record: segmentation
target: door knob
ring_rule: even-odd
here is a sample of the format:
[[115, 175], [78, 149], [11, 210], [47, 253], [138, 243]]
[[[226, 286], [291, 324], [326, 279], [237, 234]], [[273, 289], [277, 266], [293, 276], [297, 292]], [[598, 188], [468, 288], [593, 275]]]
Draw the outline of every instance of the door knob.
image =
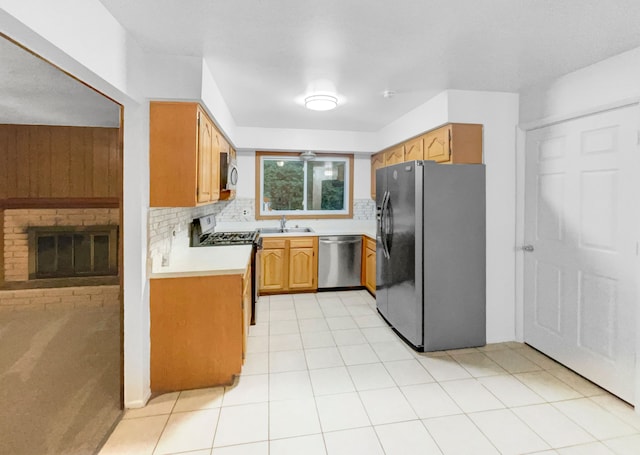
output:
[[525, 245], [521, 247], [522, 250], [526, 252], [533, 252], [534, 250], [534, 246], [532, 245]]

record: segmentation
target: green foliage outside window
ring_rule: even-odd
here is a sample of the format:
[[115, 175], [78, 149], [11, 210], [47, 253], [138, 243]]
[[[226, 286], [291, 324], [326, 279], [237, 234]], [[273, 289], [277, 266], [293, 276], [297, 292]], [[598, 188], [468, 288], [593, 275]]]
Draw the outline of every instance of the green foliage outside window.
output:
[[345, 190], [345, 175], [347, 171], [347, 163], [343, 160], [331, 160], [301, 161], [276, 157], [270, 158], [265, 157], [262, 161], [262, 187], [263, 204], [262, 208], [265, 212], [278, 211], [346, 211]]
[[303, 185], [304, 179], [304, 162], [296, 161], [288, 161], [264, 160], [263, 177], [264, 184], [263, 191], [264, 198], [270, 202], [271, 210], [303, 210], [304, 187]]

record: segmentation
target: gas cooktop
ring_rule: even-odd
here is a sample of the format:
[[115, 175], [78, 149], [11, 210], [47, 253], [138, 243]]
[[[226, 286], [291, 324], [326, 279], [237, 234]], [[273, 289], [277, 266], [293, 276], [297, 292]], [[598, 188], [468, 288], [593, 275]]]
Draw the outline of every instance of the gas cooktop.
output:
[[208, 246], [231, 245], [236, 245], [251, 244], [255, 243], [259, 235], [257, 231], [244, 231], [240, 232], [219, 232], [207, 233], [200, 236], [199, 240], [199, 244], [194, 246]]

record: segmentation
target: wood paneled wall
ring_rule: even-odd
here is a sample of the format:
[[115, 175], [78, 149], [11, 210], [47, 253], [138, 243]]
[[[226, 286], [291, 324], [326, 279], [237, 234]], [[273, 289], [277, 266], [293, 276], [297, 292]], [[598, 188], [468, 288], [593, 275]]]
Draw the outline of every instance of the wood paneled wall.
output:
[[23, 198], [119, 198], [122, 185], [120, 169], [120, 137], [118, 128], [49, 126], [31, 125], [0, 125], [0, 199]]

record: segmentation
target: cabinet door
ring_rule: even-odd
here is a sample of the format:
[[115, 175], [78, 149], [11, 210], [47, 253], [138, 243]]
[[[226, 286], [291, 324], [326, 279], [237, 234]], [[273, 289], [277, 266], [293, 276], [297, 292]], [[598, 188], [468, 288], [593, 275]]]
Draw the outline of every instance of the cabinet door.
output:
[[315, 273], [316, 273], [314, 248], [291, 248], [289, 252], [289, 280], [288, 287], [293, 290], [298, 289], [311, 289], [315, 288]]
[[404, 145], [400, 145], [389, 150], [385, 152], [385, 163], [387, 166], [403, 162], [405, 162], [404, 155], [405, 150]]
[[373, 200], [375, 200], [376, 194], [376, 170], [385, 166], [385, 154], [381, 152], [371, 156], [371, 195]]
[[247, 340], [250, 325], [252, 305], [251, 304], [252, 295], [251, 294], [251, 266], [249, 266], [243, 279], [243, 291], [242, 302], [243, 316], [242, 314], [243, 321], [242, 325], [243, 329], [243, 347], [242, 354], [244, 360], [246, 356]]
[[450, 147], [450, 127], [446, 126], [438, 129], [426, 134], [424, 137], [424, 160], [432, 160], [438, 162], [446, 162], [450, 161], [450, 156], [451, 152]]
[[260, 265], [261, 269], [260, 278], [260, 291], [266, 291], [283, 290], [285, 286], [285, 279], [284, 275], [285, 265], [285, 248], [271, 249], [264, 248], [260, 254]]
[[408, 141], [405, 145], [404, 161], [422, 160], [424, 159], [423, 148], [423, 139], [424, 138], [421, 137]]
[[[206, 203], [212, 201], [212, 196], [211, 192], [213, 187], [212, 177], [213, 167], [213, 151], [214, 135], [212, 125], [206, 116], [200, 111], [198, 111], [198, 162], [197, 185], [197, 203]], [[179, 182], [174, 183], [179, 184]]]
[[452, 124], [450, 127], [451, 134], [450, 138], [451, 158], [451, 163], [482, 163], [482, 140], [483, 126], [479, 124]]
[[365, 287], [373, 294], [375, 294], [376, 288], [376, 251], [366, 247], [365, 252]]

